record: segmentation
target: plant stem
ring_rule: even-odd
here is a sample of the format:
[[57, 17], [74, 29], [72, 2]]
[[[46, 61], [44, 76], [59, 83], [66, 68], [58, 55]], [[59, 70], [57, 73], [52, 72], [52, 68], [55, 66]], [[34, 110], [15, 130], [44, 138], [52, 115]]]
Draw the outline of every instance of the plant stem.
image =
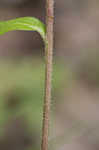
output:
[[48, 142], [49, 128], [50, 112], [51, 96], [51, 89], [52, 83], [51, 85], [52, 71], [52, 66], [53, 50], [53, 31], [54, 15], [54, 0], [46, 0], [46, 41], [47, 41], [45, 45], [45, 51], [46, 63], [45, 80], [45, 94], [44, 101], [43, 118], [43, 122], [42, 135], [42, 139], [41, 150], [48, 150]]

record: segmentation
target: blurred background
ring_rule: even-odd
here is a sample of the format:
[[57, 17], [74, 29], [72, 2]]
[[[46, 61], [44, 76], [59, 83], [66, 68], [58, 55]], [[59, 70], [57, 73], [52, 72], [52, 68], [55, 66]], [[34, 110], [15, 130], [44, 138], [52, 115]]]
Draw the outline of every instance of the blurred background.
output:
[[[51, 117], [49, 143], [49, 149], [54, 150], [98, 150], [99, 148], [99, 57], [99, 1], [97, 0], [56, 0], [55, 5], [55, 20], [54, 31], [55, 35], [54, 38], [55, 42], [54, 49], [53, 76], [52, 82], [53, 82], [52, 94]], [[42, 109], [44, 93], [44, 46], [39, 34], [32, 32], [16, 31], [18, 32], [10, 32], [0, 37], [0, 149], [3, 150], [33, 150], [31, 149], [39, 150], [40, 148], [42, 124]], [[6, 20], [16, 18], [16, 17], [31, 16], [37, 17], [45, 22], [45, 0], [0, 0], [0, 20]]]

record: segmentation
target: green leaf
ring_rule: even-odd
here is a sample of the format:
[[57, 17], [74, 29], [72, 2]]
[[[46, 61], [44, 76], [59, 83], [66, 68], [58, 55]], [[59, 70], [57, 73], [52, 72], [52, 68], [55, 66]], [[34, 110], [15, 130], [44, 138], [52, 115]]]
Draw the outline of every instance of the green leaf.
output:
[[23, 17], [21, 18], [17, 18], [12, 20], [4, 21], [0, 21], [0, 35], [2, 35], [7, 32], [17, 30], [34, 31], [36, 31], [40, 34], [44, 41], [45, 41], [45, 37], [46, 31], [45, 25], [38, 19], [33, 17]]

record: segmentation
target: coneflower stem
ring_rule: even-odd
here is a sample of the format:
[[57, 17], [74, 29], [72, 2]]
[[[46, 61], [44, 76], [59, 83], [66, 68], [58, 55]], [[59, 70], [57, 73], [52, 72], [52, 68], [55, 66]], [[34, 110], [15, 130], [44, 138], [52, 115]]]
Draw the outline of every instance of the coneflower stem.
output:
[[52, 82], [51, 84], [52, 76], [52, 66], [53, 50], [53, 31], [54, 15], [54, 0], [46, 0], [46, 41], [47, 41], [45, 45], [45, 56], [46, 62], [45, 81], [45, 92], [44, 103], [43, 116], [43, 120], [42, 135], [42, 139], [41, 150], [48, 150], [48, 142], [49, 128], [50, 112], [51, 96], [51, 92]]

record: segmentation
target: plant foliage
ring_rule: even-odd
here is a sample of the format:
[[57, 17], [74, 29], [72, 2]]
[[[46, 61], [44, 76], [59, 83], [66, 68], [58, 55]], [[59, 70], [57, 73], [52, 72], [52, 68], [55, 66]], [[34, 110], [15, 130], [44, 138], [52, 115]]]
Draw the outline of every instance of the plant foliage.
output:
[[33, 31], [36, 31], [40, 34], [44, 41], [45, 41], [45, 37], [46, 31], [45, 25], [38, 19], [33, 17], [23, 17], [21, 18], [17, 18], [12, 20], [6, 21], [1, 21], [0, 24], [0, 35], [2, 35], [6, 33], [7, 32], [17, 30]]

